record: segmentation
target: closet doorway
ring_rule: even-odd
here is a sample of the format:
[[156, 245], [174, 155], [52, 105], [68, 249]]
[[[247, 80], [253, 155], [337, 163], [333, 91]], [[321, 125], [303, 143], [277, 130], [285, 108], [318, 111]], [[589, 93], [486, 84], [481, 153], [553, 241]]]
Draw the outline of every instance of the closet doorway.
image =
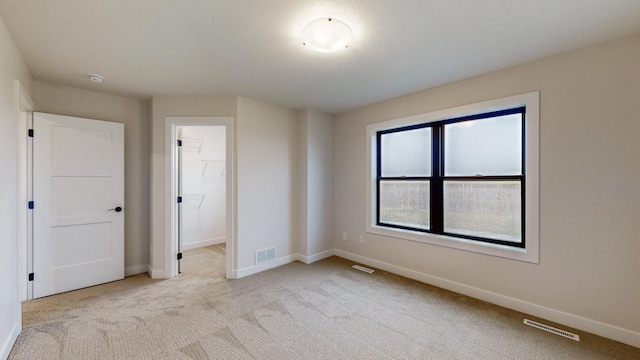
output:
[[[178, 204], [178, 252], [184, 257], [198, 253], [187, 251], [206, 247], [212, 251], [224, 251], [226, 242], [226, 126], [221, 126], [176, 126], [178, 142], [178, 196], [181, 200]], [[182, 272], [184, 268], [179, 261], [178, 272]]]
[[167, 279], [176, 276], [182, 271], [181, 261], [184, 256], [202, 252], [198, 250], [215, 251], [225, 257], [218, 262], [224, 267], [225, 278], [234, 278], [235, 252], [236, 246], [235, 241], [233, 200], [233, 117], [165, 117], [165, 182], [166, 186], [165, 203], [172, 205], [165, 208], [166, 218], [164, 248]]

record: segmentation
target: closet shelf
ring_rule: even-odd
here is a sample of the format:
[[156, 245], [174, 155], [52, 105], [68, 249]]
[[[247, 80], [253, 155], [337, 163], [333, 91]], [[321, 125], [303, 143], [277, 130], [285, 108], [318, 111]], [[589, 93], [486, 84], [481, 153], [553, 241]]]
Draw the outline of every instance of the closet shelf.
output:
[[182, 147], [183, 151], [190, 152], [200, 153], [205, 140], [205, 138], [182, 137], [181, 139], [182, 143]]
[[184, 204], [190, 207], [198, 208], [198, 210], [201, 206], [204, 200], [206, 194], [200, 193], [196, 194], [185, 194], [182, 196]]
[[[225, 175], [226, 168], [226, 164], [224, 160], [202, 159], [203, 164], [202, 169], [202, 173], [204, 176], [206, 172], [210, 176], [216, 176]], [[206, 171], [209, 170], [209, 172]]]

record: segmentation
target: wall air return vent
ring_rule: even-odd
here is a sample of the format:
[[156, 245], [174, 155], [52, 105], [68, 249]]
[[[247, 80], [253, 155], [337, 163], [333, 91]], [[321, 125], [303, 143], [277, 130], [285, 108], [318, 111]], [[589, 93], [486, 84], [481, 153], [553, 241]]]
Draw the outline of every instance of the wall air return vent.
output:
[[265, 262], [270, 261], [275, 259], [275, 247], [271, 247], [273, 248], [262, 249], [264, 250], [259, 250], [255, 252], [255, 264], [257, 265]]

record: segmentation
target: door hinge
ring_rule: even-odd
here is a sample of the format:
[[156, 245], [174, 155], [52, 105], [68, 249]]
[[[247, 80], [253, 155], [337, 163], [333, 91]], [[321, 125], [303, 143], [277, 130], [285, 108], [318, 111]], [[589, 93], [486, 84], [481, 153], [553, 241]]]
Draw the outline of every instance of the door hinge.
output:
[[177, 260], [181, 260], [182, 258], [182, 253], [181, 252], [177, 254]]
[[28, 137], [32, 137], [33, 139], [34, 135], [34, 129], [28, 129]]
[[34, 281], [34, 273], [29, 273], [28, 276], [28, 281]]
[[28, 204], [28, 209], [34, 209], [34, 201], [29, 201]]
[[178, 196], [177, 199], [177, 203], [182, 203], [182, 196]]
[[177, 140], [177, 146], [180, 147], [182, 146], [182, 140]]

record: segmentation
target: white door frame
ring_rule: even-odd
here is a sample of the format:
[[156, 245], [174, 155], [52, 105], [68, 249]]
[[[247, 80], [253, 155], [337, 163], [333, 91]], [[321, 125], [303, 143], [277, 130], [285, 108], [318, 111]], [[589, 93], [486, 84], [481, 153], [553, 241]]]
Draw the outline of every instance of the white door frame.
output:
[[237, 246], [235, 234], [234, 189], [233, 176], [234, 172], [233, 117], [165, 117], [165, 216], [164, 257], [165, 269], [169, 279], [178, 275], [177, 245], [178, 217], [176, 202], [178, 194], [176, 177], [178, 172], [177, 165], [177, 126], [225, 126], [226, 132], [226, 200], [226, 279], [232, 279], [236, 265], [236, 252]]
[[[16, 204], [17, 222], [17, 241], [18, 247], [17, 262], [19, 267], [17, 272], [18, 280], [17, 282], [19, 287], [17, 291], [19, 302], [32, 298], [32, 284], [28, 280], [28, 275], [32, 270], [32, 255], [31, 251], [32, 247], [32, 216], [27, 207], [27, 203], [32, 195], [31, 180], [31, 142], [28, 136], [28, 129], [32, 128], [32, 114], [35, 109], [34, 103], [26, 90], [19, 80], [15, 80], [15, 92], [17, 101], [18, 139], [18, 157], [17, 200]], [[19, 313], [21, 318], [21, 311]]]

